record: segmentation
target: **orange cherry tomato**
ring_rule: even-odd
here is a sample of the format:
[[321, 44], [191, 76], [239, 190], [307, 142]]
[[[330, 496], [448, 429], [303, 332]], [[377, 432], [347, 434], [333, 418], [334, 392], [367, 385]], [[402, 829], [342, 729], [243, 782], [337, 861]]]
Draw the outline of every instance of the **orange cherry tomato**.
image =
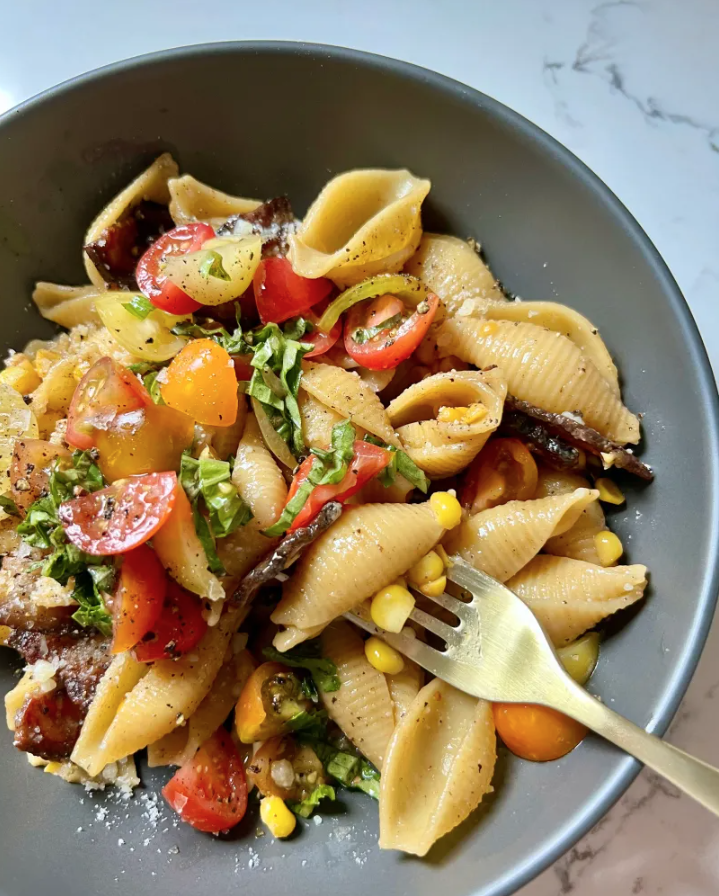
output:
[[512, 500], [527, 500], [533, 497], [537, 486], [538, 472], [536, 463], [530, 451], [518, 438], [498, 438], [490, 441], [471, 464], [464, 478], [464, 482], [460, 494], [460, 502], [473, 513], [506, 503]]
[[161, 613], [153, 626], [136, 645], [134, 651], [136, 659], [141, 662], [150, 662], [162, 659], [173, 659], [188, 653], [199, 643], [207, 629], [207, 623], [202, 614], [203, 607], [200, 599], [168, 578], [167, 583], [167, 592]]
[[8, 473], [11, 485], [11, 496], [21, 511], [26, 511], [35, 500], [47, 493], [49, 476], [55, 462], [59, 458], [70, 459], [70, 452], [62, 446], [38, 439], [21, 439], [15, 442], [12, 459]]
[[125, 554], [117, 588], [112, 598], [113, 628], [113, 637], [111, 653], [115, 654], [123, 652], [135, 646], [155, 625], [162, 611], [167, 591], [167, 577], [163, 567], [154, 551], [144, 544]]
[[540, 762], [559, 759], [575, 748], [587, 734], [587, 728], [578, 722], [552, 709], [538, 705], [522, 704], [495, 703], [492, 708], [497, 732], [510, 751], [524, 759]]
[[94, 556], [125, 553], [149, 540], [166, 521], [174, 507], [179, 487], [174, 471], [149, 474], [119, 481], [108, 487], [78, 498], [62, 503], [58, 509], [58, 516], [69, 540], [81, 550]]
[[211, 339], [197, 339], [189, 342], [172, 361], [167, 371], [167, 380], [162, 384], [161, 392], [163, 399], [169, 407], [188, 415], [196, 422], [204, 425], [229, 426], [235, 422], [238, 409], [237, 381], [234, 364], [231, 357], [224, 349]]
[[106, 430], [96, 430], [95, 440], [99, 453], [98, 464], [106, 480], [110, 482], [136, 475], [153, 472], [170, 470], [179, 471], [183, 450], [191, 445], [194, 437], [194, 421], [185, 414], [165, 406], [152, 404], [140, 410], [118, 415]]
[[208, 833], [218, 833], [234, 826], [243, 818], [247, 805], [247, 785], [243, 763], [239, 753], [229, 734], [224, 728], [219, 728], [199, 749], [192, 759], [180, 768], [162, 790], [163, 796], [182, 819], [196, 829]]
[[244, 743], [254, 743], [285, 733], [287, 723], [291, 717], [310, 704], [300, 693], [300, 683], [298, 677], [283, 664], [275, 662], [266, 662], [259, 666], [252, 674], [245, 684], [236, 705], [235, 712], [235, 725], [240, 741]]

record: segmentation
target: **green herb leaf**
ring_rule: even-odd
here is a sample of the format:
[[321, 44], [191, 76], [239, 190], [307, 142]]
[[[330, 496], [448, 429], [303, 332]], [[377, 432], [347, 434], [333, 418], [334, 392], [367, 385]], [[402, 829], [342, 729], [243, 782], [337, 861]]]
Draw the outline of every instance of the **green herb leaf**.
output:
[[105, 482], [101, 472], [96, 462], [98, 456], [95, 448], [87, 451], [74, 451], [69, 463], [64, 457], [56, 460], [49, 478], [49, 492], [56, 506], [83, 493], [92, 492], [105, 488]]
[[215, 459], [207, 456], [195, 459], [186, 451], [182, 457], [179, 481], [193, 503], [201, 496], [207, 509], [213, 538], [225, 537], [240, 527], [247, 524], [252, 518], [251, 510], [241, 497], [231, 480], [231, 467], [229, 462]]
[[17, 526], [17, 532], [26, 543], [34, 547], [49, 549], [54, 546], [51, 537], [56, 528], [60, 526], [59, 519], [57, 515], [57, 507], [52, 497], [48, 495], [37, 500], [31, 505], [24, 520]]
[[373, 327], [367, 328], [358, 328], [351, 333], [351, 337], [354, 342], [359, 345], [364, 344], [383, 332], [399, 325], [402, 321], [403, 317], [402, 313], [398, 313], [379, 324]]
[[83, 626], [96, 628], [107, 637], [112, 634], [112, 618], [105, 606], [102, 594], [112, 592], [115, 580], [115, 571], [114, 566], [106, 565], [95, 565], [88, 567], [76, 575], [73, 596], [80, 606], [74, 613], [72, 618]]
[[370, 762], [360, 755], [340, 750], [333, 745], [325, 741], [311, 738], [303, 733], [298, 739], [312, 747], [323, 765], [328, 775], [348, 789], [360, 790], [379, 800], [380, 773]]
[[319, 639], [312, 639], [301, 644], [284, 653], [280, 652], [272, 647], [268, 647], [263, 650], [263, 654], [268, 660], [280, 662], [289, 667], [305, 669], [309, 672], [319, 690], [325, 692], [333, 692], [340, 689], [341, 683], [337, 673], [336, 664], [331, 660], [322, 656], [321, 651], [321, 643]]
[[430, 482], [426, 475], [412, 460], [404, 451], [388, 444], [375, 436], [367, 434], [363, 440], [392, 452], [392, 459], [389, 465], [380, 472], [379, 478], [384, 487], [388, 487], [393, 484], [397, 475], [401, 475], [410, 482], [412, 486], [419, 489], [422, 493], [426, 494], [429, 488]]
[[319, 693], [313, 678], [310, 676], [302, 677], [301, 686], [301, 691], [303, 695], [314, 703], [319, 703]]
[[299, 487], [297, 491], [286, 505], [276, 523], [262, 531], [268, 537], [278, 537], [284, 534], [290, 527], [304, 506], [309, 496], [315, 487], [309, 480], [305, 480]]
[[332, 800], [336, 799], [335, 790], [331, 785], [323, 784], [316, 787], [311, 794], [301, 801], [288, 801], [288, 807], [297, 815], [304, 818], [309, 818], [314, 810], [317, 808], [321, 800], [326, 798]]
[[226, 281], [230, 281], [231, 277], [224, 268], [222, 256], [217, 251], [207, 250], [207, 257], [201, 263], [199, 269], [201, 275], [205, 277], [212, 277]]
[[143, 375], [151, 371], [158, 370], [160, 365], [145, 361], [141, 361], [127, 366], [127, 368], [131, 373]]
[[240, 321], [240, 305], [235, 303], [236, 327], [232, 334], [224, 327], [204, 328], [192, 321], [182, 322], [171, 329], [172, 334], [190, 338], [209, 338], [215, 341], [230, 354], [252, 354], [252, 349], [246, 339], [251, 337], [244, 335]]
[[203, 516], [199, 508], [199, 503], [197, 499], [192, 503], [193, 515], [193, 520], [196, 533], [201, 543], [206, 556], [208, 567], [210, 571], [216, 574], [224, 574], [225, 569], [217, 554], [216, 550], [215, 539], [207, 519]]
[[123, 303], [123, 307], [130, 313], [137, 318], [141, 320], [146, 319], [149, 314], [156, 310], [154, 305], [144, 296], [135, 294], [129, 303]]
[[161, 384], [158, 382], [159, 370], [151, 370], [143, 376], [143, 382], [153, 401], [157, 405], [165, 405], [165, 401], [162, 397], [161, 390]]
[[327, 713], [323, 710], [317, 710], [311, 709], [298, 712], [294, 715], [285, 723], [288, 731], [297, 732], [301, 731], [308, 737], [321, 739], [326, 736], [327, 718]]
[[10, 515], [19, 516], [20, 514], [19, 510], [15, 502], [10, 498], [5, 495], [0, 495], [0, 506], [4, 511]]

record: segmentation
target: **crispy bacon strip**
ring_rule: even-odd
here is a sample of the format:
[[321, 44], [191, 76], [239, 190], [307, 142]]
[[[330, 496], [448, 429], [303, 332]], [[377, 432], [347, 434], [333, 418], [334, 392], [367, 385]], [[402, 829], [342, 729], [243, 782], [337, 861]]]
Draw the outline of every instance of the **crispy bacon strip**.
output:
[[243, 222], [249, 223], [252, 227], [251, 232], [258, 234], [262, 237], [263, 243], [262, 253], [263, 257], [286, 255], [289, 249], [289, 236], [296, 228], [297, 222], [288, 198], [283, 196], [271, 199], [259, 206], [251, 212], [229, 216], [226, 222], [217, 229], [218, 236], [229, 235], [241, 232], [245, 232]]

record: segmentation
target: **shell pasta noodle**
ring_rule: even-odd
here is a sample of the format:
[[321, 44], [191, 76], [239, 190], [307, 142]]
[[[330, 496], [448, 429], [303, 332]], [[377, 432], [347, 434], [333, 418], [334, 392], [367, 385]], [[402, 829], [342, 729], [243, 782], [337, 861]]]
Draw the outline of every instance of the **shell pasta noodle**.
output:
[[[276, 197], [254, 200], [198, 180], [165, 152], [114, 197], [89, 225], [82, 250], [89, 283], [69, 286], [39, 280], [32, 295], [40, 316], [66, 329], [50, 339], [35, 339], [11, 354], [0, 374], [0, 645], [18, 651], [25, 672], [5, 697], [6, 725], [30, 764], [71, 783], [131, 790], [139, 785], [135, 754], [146, 749], [170, 810], [202, 835], [224, 833], [255, 810], [275, 838], [286, 838], [318, 809], [333, 824], [332, 800], [378, 800], [379, 847], [422, 856], [473, 812], [493, 789], [501, 708], [458, 691], [394, 649], [384, 635], [422, 638], [429, 646], [457, 618], [440, 603], [457, 556], [506, 584], [535, 612], [574, 678], [584, 686], [596, 663], [602, 622], [644, 597], [649, 573], [611, 530], [605, 506], [633, 500], [613, 479], [613, 463], [646, 479], [652, 472], [622, 446], [639, 441], [639, 417], [623, 405], [616, 365], [596, 328], [579, 311], [544, 299], [512, 300], [474, 238], [423, 232], [422, 210], [431, 182], [405, 169], [358, 169], [333, 176], [300, 219], [278, 182]], [[344, 616], [353, 611], [377, 627], [371, 639]]]

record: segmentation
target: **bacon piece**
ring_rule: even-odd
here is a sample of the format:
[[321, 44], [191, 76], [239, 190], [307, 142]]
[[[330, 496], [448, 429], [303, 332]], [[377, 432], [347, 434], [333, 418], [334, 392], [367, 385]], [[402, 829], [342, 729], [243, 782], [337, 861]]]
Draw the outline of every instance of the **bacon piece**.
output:
[[[229, 216], [226, 222], [217, 229], [218, 236], [238, 234], [250, 232], [261, 235], [263, 242], [262, 255], [265, 257], [286, 255], [289, 249], [289, 237], [298, 225], [288, 198], [283, 196], [271, 199], [259, 206], [251, 212]], [[246, 228], [249, 222], [251, 229]]]
[[65, 688], [56, 688], [48, 692], [36, 692], [29, 694], [15, 718], [14, 745], [21, 750], [50, 761], [68, 758], [78, 738], [85, 712], [71, 700]]

